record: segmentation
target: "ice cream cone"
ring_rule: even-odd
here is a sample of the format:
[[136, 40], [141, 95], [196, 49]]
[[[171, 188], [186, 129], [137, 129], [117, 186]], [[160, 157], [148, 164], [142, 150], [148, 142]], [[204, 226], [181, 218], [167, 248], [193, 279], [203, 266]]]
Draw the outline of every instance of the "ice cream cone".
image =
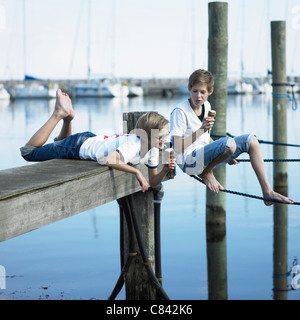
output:
[[[216, 111], [214, 110], [209, 110], [208, 114], [208, 118], [209, 117], [215, 118], [216, 114]], [[208, 133], [210, 133], [210, 129], [209, 128]]]

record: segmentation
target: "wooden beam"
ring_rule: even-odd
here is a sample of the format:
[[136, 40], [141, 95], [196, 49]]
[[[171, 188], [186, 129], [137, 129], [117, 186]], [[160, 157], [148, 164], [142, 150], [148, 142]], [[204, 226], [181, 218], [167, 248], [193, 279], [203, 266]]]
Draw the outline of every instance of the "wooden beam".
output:
[[[101, 166], [96, 161], [66, 160], [52, 160], [39, 163], [0, 171], [0, 242], [60, 220], [142, 190], [135, 176], [131, 174]], [[147, 168], [143, 165], [138, 165], [139, 170], [148, 178]]]

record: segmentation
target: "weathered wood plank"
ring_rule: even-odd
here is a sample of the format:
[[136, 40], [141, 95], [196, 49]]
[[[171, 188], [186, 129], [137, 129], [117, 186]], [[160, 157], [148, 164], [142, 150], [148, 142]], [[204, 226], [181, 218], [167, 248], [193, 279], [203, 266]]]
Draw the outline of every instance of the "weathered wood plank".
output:
[[[54, 222], [101, 205], [141, 190], [139, 185], [134, 175], [100, 166], [97, 162], [91, 161], [69, 160], [52, 160], [41, 163], [35, 164], [22, 167], [4, 170], [0, 171], [0, 242]], [[138, 166], [147, 179], [147, 168], [143, 165]]]

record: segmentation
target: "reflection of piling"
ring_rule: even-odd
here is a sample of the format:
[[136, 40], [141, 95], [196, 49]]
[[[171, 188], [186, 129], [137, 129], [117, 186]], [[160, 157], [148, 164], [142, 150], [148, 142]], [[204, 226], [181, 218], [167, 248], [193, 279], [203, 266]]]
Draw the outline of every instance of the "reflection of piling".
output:
[[226, 227], [224, 223], [220, 225], [206, 225], [207, 255], [207, 263], [208, 285], [208, 300], [228, 300], [227, 285], [227, 266], [226, 243]]
[[[208, 55], [208, 68], [215, 78], [214, 92], [210, 97], [210, 102], [217, 115], [215, 124], [212, 130], [212, 134], [219, 135], [226, 135], [226, 120], [227, 98], [227, 70], [228, 48], [227, 20], [228, 4], [223, 2], [213, 2], [208, 4], [209, 14], [209, 35], [208, 46], [209, 50]], [[226, 197], [225, 193], [216, 194], [207, 190], [206, 205], [206, 223], [225, 223], [225, 217]], [[226, 183], [226, 166], [222, 166], [214, 170], [214, 174], [216, 178], [224, 188]]]
[[273, 247], [273, 282], [274, 300], [283, 300], [287, 299], [287, 293], [289, 284], [288, 281], [288, 206], [283, 204], [274, 204], [274, 214]]
[[[284, 85], [287, 81], [286, 76], [286, 25], [285, 21], [272, 21], [271, 26], [272, 56], [273, 97], [273, 141], [287, 143], [287, 109], [286, 86]], [[287, 262], [288, 258], [288, 233], [287, 229], [288, 223], [288, 206], [281, 204], [274, 204], [274, 241], [273, 245], [274, 249], [273, 254], [273, 281], [274, 299], [287, 299], [288, 281], [288, 266]], [[274, 162], [273, 173], [274, 190], [284, 195], [288, 195], [288, 185], [287, 162]], [[273, 148], [273, 158], [287, 159], [287, 147], [274, 145]]]

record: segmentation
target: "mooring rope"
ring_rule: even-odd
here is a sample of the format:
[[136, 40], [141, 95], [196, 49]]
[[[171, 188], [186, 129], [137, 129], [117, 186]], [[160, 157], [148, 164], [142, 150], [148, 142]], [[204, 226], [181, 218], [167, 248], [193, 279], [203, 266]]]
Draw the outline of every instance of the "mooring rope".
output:
[[[236, 195], [252, 198], [265, 201], [277, 203], [284, 203], [282, 202], [274, 199], [266, 198], [262, 197], [245, 193], [234, 191], [226, 189], [222, 189], [224, 190], [220, 190], [220, 191]], [[191, 175], [191, 177], [204, 184], [205, 186], [205, 184], [201, 178], [197, 176], [193, 175]], [[300, 205], [300, 202], [295, 202], [291, 204], [294, 205]]]
[[[264, 159], [264, 162], [300, 162], [300, 159]], [[249, 162], [252, 160], [248, 159], [236, 159], [236, 161], [241, 162]]]
[[[259, 139], [258, 138], [258, 142], [262, 144], [268, 144], [284, 146], [296, 147], [300, 147], [300, 145], [296, 144], [281, 143], [279, 142], [267, 141]], [[214, 137], [219, 138], [226, 137], [223, 135], [218, 135], [213, 134], [210, 136]], [[226, 135], [232, 138], [236, 137], [235, 136], [231, 134], [228, 132], [227, 131]]]
[[272, 94], [273, 98], [288, 98], [291, 102], [292, 100], [292, 110], [297, 110], [297, 98], [296, 100], [294, 89], [295, 83], [272, 83], [272, 86], [290, 86], [292, 90], [291, 89], [292, 96], [288, 95], [290, 94], [280, 93], [274, 93]]

